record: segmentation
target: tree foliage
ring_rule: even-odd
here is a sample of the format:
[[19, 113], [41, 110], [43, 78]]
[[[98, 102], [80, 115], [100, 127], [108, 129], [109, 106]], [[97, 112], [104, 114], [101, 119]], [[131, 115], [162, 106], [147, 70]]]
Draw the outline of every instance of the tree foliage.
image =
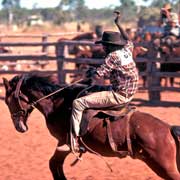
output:
[[114, 9], [120, 10], [122, 14], [124, 22], [130, 21], [136, 22], [140, 19], [144, 20], [144, 22], [156, 21], [159, 18], [160, 10], [164, 3], [171, 3], [174, 8], [174, 10], [178, 11], [177, 7], [179, 0], [143, 0], [146, 4], [150, 4], [149, 7], [143, 6], [137, 6], [136, 0], [119, 0], [119, 4], [116, 8], [108, 7], [100, 9], [89, 9], [85, 4], [85, 0], [60, 0], [58, 6], [55, 8], [37, 8], [31, 9], [21, 8], [21, 4], [20, 0], [2, 0], [2, 7], [3, 7], [0, 11], [0, 21], [4, 23], [8, 21], [8, 12], [11, 11], [14, 15], [14, 22], [19, 24], [27, 19], [29, 15], [37, 14], [42, 16], [44, 21], [49, 21], [55, 24], [61, 24], [65, 22], [75, 21], [80, 22], [87, 22], [97, 24], [101, 24], [105, 22], [112, 22], [113, 13]]
[[3, 8], [6, 9], [20, 8], [20, 0], [3, 0], [2, 3]]
[[129, 21], [134, 20], [135, 20], [135, 16], [134, 16], [136, 12], [137, 8], [135, 3], [134, 0], [120, 0], [120, 4], [121, 4], [119, 8], [123, 15], [123, 20]]

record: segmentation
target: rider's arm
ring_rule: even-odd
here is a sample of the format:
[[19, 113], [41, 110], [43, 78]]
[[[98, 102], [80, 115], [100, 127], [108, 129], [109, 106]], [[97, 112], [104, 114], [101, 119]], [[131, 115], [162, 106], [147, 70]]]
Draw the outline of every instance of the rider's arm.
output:
[[122, 36], [125, 40], [130, 40], [127, 33], [125, 32], [120, 24], [120, 14], [117, 14], [116, 18], [115, 19], [115, 23], [119, 30]]

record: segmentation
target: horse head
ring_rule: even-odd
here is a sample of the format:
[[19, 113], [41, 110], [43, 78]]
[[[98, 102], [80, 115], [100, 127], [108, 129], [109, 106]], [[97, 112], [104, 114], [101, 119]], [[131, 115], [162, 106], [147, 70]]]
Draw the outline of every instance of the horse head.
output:
[[23, 77], [22, 77], [17, 76], [10, 81], [9, 81], [5, 78], [3, 78], [3, 83], [5, 87], [6, 93], [5, 97], [5, 101], [9, 109], [13, 123], [17, 131], [21, 132], [22, 133], [27, 131], [28, 130], [27, 121], [29, 114], [32, 112], [33, 108], [34, 107], [30, 106], [28, 97], [21, 92], [21, 86], [23, 82]]
[[[55, 120], [60, 108], [61, 107], [61, 113], [65, 111], [69, 111], [69, 107], [71, 104], [73, 99], [75, 98], [76, 94], [75, 95], [71, 93], [70, 94], [65, 91], [58, 91], [64, 88], [57, 84], [57, 80], [53, 76], [49, 76], [45, 75], [45, 76], [34, 74], [28, 74], [20, 76], [16, 76], [11, 80], [9, 81], [5, 78], [3, 78], [3, 83], [6, 91], [5, 98], [5, 102], [9, 109], [13, 123], [17, 131], [22, 132], [28, 131], [27, 120], [30, 114], [34, 108], [38, 109], [45, 117], [46, 119], [53, 116]], [[63, 106], [65, 97], [66, 97], [66, 106]], [[76, 93], [80, 92], [78, 89]]]

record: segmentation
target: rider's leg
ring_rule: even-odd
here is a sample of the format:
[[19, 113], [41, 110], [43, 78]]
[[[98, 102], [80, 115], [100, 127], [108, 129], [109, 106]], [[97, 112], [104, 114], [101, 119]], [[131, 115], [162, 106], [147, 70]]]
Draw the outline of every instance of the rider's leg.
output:
[[[81, 120], [82, 120], [82, 114], [85, 109], [90, 108], [98, 108], [109, 107], [127, 103], [128, 102], [133, 98], [126, 98], [112, 91], [100, 91], [102, 92], [93, 93], [89, 95], [85, 96], [82, 97], [74, 100], [73, 104], [72, 115], [72, 119], [71, 117], [74, 132], [75, 136], [76, 137], [74, 138], [79, 137]], [[78, 145], [76, 146], [75, 144], [76, 148]]]
[[98, 108], [109, 107], [122, 104], [124, 104], [130, 100], [120, 95], [115, 94], [113, 91], [103, 91], [101, 92], [93, 93], [89, 95], [85, 96], [82, 97], [74, 100], [73, 102], [72, 117], [72, 121], [75, 135], [79, 137], [81, 118], [82, 120], [82, 113], [85, 109], [90, 108]]
[[[73, 103], [72, 114], [71, 118], [71, 122], [73, 127], [74, 133], [74, 139], [72, 143], [73, 143], [74, 147], [76, 147], [78, 146], [77, 141], [74, 140], [78, 137], [79, 137], [80, 127], [82, 116], [83, 111], [88, 108], [98, 108], [109, 107], [117, 105], [124, 104], [128, 102], [132, 99], [132, 97], [128, 98], [125, 98], [125, 97], [118, 94], [113, 91], [100, 91], [102, 92], [98, 92], [90, 94], [74, 100]], [[61, 148], [60, 146], [59, 148]]]

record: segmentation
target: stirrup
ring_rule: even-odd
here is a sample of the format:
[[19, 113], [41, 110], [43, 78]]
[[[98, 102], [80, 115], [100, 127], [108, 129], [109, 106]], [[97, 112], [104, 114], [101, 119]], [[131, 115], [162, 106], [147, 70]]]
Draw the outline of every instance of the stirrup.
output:
[[79, 146], [79, 152], [81, 153], [85, 153], [86, 151], [86, 150], [83, 146]]

